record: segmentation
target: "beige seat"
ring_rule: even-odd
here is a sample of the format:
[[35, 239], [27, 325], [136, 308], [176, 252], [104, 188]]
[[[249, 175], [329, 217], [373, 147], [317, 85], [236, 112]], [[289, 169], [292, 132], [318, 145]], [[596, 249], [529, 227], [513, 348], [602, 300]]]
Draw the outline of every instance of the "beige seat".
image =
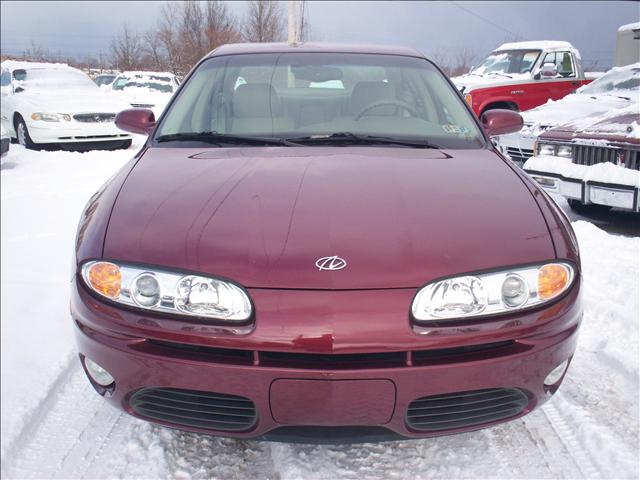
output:
[[255, 83], [241, 85], [234, 91], [232, 101], [232, 112], [231, 133], [235, 134], [260, 135], [271, 135], [275, 132], [286, 132], [291, 131], [293, 124], [292, 120], [280, 117], [280, 104], [278, 96], [274, 88], [270, 84]]

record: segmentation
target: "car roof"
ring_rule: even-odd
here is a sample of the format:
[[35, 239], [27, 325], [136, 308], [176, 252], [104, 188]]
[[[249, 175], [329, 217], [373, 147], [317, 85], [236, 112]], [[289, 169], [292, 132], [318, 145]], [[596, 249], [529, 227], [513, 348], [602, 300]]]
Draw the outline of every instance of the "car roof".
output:
[[27, 61], [5, 60], [0, 65], [1, 69], [11, 70], [11, 71], [23, 69], [25, 70], [36, 69], [44, 69], [67, 70], [78, 70], [64, 63], [31, 62]]
[[295, 53], [299, 52], [310, 53], [345, 53], [368, 54], [380, 54], [406, 56], [424, 58], [426, 57], [416, 50], [408, 47], [396, 46], [353, 44], [324, 43], [314, 42], [292, 43], [246, 43], [228, 44], [218, 47], [206, 56], [211, 57], [227, 55], [265, 53]]
[[512, 42], [503, 44], [494, 50], [495, 51], [507, 50], [530, 49], [552, 50], [555, 49], [575, 49], [569, 42], [563, 41], [525, 41], [523, 42]]

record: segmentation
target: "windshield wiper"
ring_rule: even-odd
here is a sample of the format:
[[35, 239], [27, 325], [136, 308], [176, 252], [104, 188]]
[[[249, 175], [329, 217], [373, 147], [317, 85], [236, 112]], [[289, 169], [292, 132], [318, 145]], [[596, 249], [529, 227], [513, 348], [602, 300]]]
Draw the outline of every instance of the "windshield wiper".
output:
[[373, 144], [384, 144], [399, 145], [417, 148], [423, 148], [442, 149], [443, 147], [429, 142], [425, 140], [411, 140], [391, 137], [370, 135], [361, 135], [350, 132], [340, 132], [336, 133], [323, 135], [314, 135], [302, 137], [290, 138], [285, 140], [300, 143], [350, 143]]
[[499, 75], [508, 78], [513, 78], [512, 76], [508, 75], [498, 72], [490, 72], [486, 74], [489, 75]]
[[220, 146], [225, 143], [251, 145], [267, 145], [290, 146], [303, 146], [283, 138], [259, 137], [223, 134], [213, 131], [211, 132], [185, 132], [162, 135], [154, 139], [158, 142], [185, 141], [199, 141], [214, 144]]

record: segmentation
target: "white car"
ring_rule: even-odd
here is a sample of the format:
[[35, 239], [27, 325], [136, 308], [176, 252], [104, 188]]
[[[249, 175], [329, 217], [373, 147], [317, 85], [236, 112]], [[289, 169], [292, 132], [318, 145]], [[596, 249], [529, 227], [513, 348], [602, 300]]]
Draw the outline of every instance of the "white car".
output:
[[496, 137], [495, 141], [503, 153], [520, 166], [534, 155], [534, 144], [539, 135], [549, 129], [578, 119], [595, 118], [640, 103], [640, 62], [623, 67], [615, 67], [596, 80], [558, 101], [550, 101], [543, 105], [529, 111], [521, 112], [524, 122], [524, 126], [520, 132]]
[[8, 131], [9, 135], [27, 148], [34, 149], [54, 145], [73, 150], [129, 148], [132, 141], [132, 135], [115, 127], [114, 119], [117, 113], [130, 107], [127, 103], [105, 97], [96, 84], [84, 73], [65, 64], [22, 62], [8, 60], [0, 63], [1, 75], [0, 80], [2, 100], [1, 105], [1, 114], [2, 126]]
[[170, 100], [174, 92], [178, 89], [179, 83], [173, 73], [164, 72], [126, 71], [117, 76], [111, 84], [111, 92], [126, 101], [133, 107], [151, 109], [154, 113], [157, 120]]

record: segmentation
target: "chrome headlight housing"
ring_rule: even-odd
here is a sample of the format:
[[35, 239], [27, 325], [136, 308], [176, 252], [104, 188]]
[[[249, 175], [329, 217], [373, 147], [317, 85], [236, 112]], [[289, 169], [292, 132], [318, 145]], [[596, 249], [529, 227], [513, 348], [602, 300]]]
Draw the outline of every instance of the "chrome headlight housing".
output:
[[126, 306], [163, 313], [219, 320], [227, 322], [242, 323], [248, 321], [252, 314], [252, 304], [246, 292], [235, 284], [225, 280], [189, 273], [179, 273], [162, 269], [145, 267], [108, 261], [89, 261], [81, 266], [81, 275], [84, 282], [92, 291], [107, 299]]
[[31, 115], [32, 120], [39, 121], [52, 122], [71, 121], [71, 117], [69, 114], [57, 113], [52, 113], [36, 112]]
[[494, 272], [464, 275], [438, 280], [428, 284], [419, 290], [413, 301], [412, 314], [417, 323], [447, 320], [455, 320], [503, 313], [540, 305], [553, 300], [570, 288], [575, 278], [575, 271], [572, 265], [562, 262], [556, 262], [540, 265], [512, 268]]
[[536, 143], [534, 154], [541, 156], [556, 156], [571, 159], [573, 154], [572, 145], [565, 145], [549, 143], [541, 142], [540, 141]]

